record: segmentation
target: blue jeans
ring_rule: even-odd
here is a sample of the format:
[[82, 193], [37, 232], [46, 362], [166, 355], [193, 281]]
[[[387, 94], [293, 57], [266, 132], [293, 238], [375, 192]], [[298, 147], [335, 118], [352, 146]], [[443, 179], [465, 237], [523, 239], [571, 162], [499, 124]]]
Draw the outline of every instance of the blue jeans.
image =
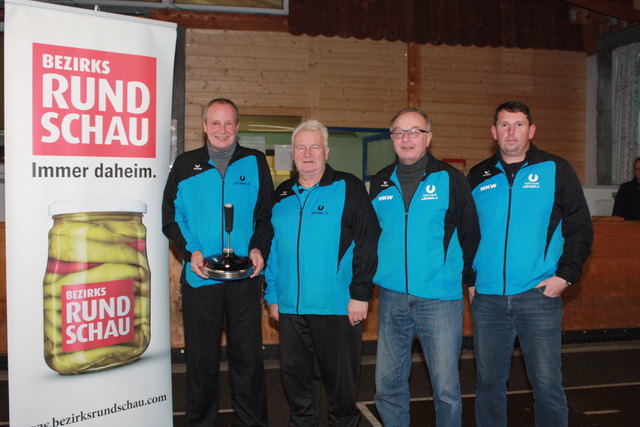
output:
[[488, 426], [498, 427], [507, 425], [507, 401], [506, 394], [515, 337], [518, 336], [524, 356], [528, 378], [533, 388], [535, 402], [534, 406], [536, 426], [552, 427], [567, 426], [568, 420], [568, 411], [565, 394], [562, 385], [561, 362], [561, 338], [562, 298], [551, 298], [544, 295], [544, 288], [535, 288], [517, 295], [494, 295], [476, 294], [472, 303], [473, 329], [473, 337], [477, 368], [477, 389], [475, 403], [476, 422], [478, 427]]
[[410, 397], [408, 380], [411, 368], [411, 351], [414, 335], [418, 335], [429, 371], [433, 391], [437, 426], [460, 426], [462, 410], [458, 366], [462, 342], [463, 300], [450, 301], [421, 298], [380, 288], [378, 338], [376, 368], [376, 406], [385, 427], [405, 427], [410, 425], [409, 403]]

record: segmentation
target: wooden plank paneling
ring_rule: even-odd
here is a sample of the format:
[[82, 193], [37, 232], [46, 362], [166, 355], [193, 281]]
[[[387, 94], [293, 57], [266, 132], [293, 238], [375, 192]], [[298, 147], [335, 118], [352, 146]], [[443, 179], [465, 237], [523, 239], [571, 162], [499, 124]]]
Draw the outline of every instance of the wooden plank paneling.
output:
[[594, 222], [594, 241], [591, 254], [583, 268], [583, 277], [577, 285], [568, 289], [563, 296], [564, 306], [563, 330], [579, 330], [640, 327], [640, 255], [640, 221], [624, 221], [620, 218], [601, 218]]
[[[202, 107], [211, 97], [225, 96], [234, 100], [242, 112], [263, 109], [274, 114], [293, 110], [304, 112], [304, 117], [315, 118], [329, 126], [348, 127], [385, 128], [396, 111], [408, 105], [411, 99], [419, 100], [419, 106], [429, 114], [434, 123], [433, 153], [439, 158], [466, 159], [467, 169], [493, 153], [495, 146], [489, 130], [495, 107], [506, 100], [518, 99], [530, 105], [538, 130], [535, 142], [542, 148], [568, 159], [582, 178], [584, 169], [585, 59], [582, 53], [543, 50], [415, 45], [412, 52], [416, 57], [409, 61], [409, 47], [406, 43], [329, 37], [295, 36], [283, 33], [189, 29], [187, 33], [185, 132], [186, 149], [202, 145]], [[172, 298], [172, 346], [183, 346], [178, 297]], [[263, 316], [263, 336], [265, 344], [278, 343], [277, 328], [264, 311]], [[373, 301], [364, 332], [365, 339], [376, 339], [377, 300]], [[419, 66], [411, 73], [411, 87], [408, 71], [410, 63]], [[180, 288], [172, 283], [172, 294]], [[464, 332], [469, 333], [468, 318]], [[409, 97], [411, 89], [419, 91]], [[178, 278], [172, 273], [173, 282]]]
[[492, 154], [495, 150], [489, 131], [496, 106], [505, 101], [518, 100], [528, 104], [538, 129], [534, 140], [540, 148], [564, 157], [572, 164], [580, 178], [584, 179], [586, 84], [585, 54], [578, 52], [565, 52], [542, 50], [483, 47], [441, 46], [421, 45], [421, 62], [422, 107], [434, 121], [434, 144], [433, 151], [436, 156], [451, 156], [452, 152], [443, 147], [459, 147], [454, 139], [463, 138], [468, 142], [468, 148], [460, 147], [470, 167]]
[[211, 97], [224, 96], [233, 99], [242, 111], [242, 107], [261, 107], [307, 109], [309, 117], [317, 118], [330, 126], [386, 127], [391, 116], [407, 102], [407, 84], [406, 43], [321, 37], [295, 36], [281, 33], [203, 30], [187, 30], [185, 130], [186, 149], [195, 148], [202, 143], [201, 108]]
[[193, 30], [187, 30], [185, 116], [185, 149], [192, 149], [202, 144], [202, 126], [201, 121], [202, 107], [213, 97], [227, 97], [235, 101], [242, 112], [242, 107], [261, 107], [310, 108], [309, 57], [310, 53], [308, 37], [294, 37], [285, 33], [208, 30]]
[[[317, 61], [314, 65], [314, 71], [317, 75], [312, 115], [332, 126], [356, 127], [376, 127], [385, 128], [390, 117], [399, 109], [407, 105], [407, 66], [406, 61], [407, 47], [404, 43], [380, 41], [318, 37], [314, 40]], [[387, 113], [382, 122], [378, 119], [381, 115], [369, 115], [369, 113]], [[339, 114], [324, 115], [323, 112], [332, 110]]]

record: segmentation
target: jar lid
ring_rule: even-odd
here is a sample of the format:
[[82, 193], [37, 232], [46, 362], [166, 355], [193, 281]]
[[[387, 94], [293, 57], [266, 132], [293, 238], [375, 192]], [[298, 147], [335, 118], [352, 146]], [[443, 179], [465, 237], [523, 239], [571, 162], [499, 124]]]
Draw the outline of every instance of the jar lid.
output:
[[119, 212], [146, 213], [147, 207], [145, 202], [137, 200], [131, 200], [117, 199], [115, 200], [71, 200], [54, 202], [50, 204], [48, 210], [50, 216], [62, 214], [79, 213], [106, 212]]

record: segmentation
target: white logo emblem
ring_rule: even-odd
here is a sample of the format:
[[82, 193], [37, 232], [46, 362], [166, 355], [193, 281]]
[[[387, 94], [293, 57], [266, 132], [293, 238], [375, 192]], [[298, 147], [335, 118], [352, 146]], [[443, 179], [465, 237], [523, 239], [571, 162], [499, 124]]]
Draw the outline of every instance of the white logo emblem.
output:
[[528, 181], [524, 183], [522, 188], [533, 189], [535, 189], [540, 188], [539, 175], [534, 173], [532, 173], [527, 176]]
[[491, 174], [489, 170], [485, 170], [487, 171], [484, 171], [483, 176], [484, 177], [490, 176]]
[[426, 193], [423, 193], [421, 199], [422, 201], [427, 200], [437, 200], [438, 198], [438, 194], [436, 193], [436, 189], [437, 189], [435, 185], [429, 185], [429, 184], [425, 186], [425, 189]]
[[383, 195], [378, 197], [378, 201], [391, 200], [393, 199], [393, 195]]

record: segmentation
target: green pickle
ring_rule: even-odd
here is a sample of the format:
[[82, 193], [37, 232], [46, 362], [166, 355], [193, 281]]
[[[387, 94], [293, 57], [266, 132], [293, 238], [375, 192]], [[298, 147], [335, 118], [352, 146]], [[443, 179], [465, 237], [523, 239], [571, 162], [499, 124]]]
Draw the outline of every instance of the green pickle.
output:
[[131, 200], [113, 200], [109, 201], [68, 201], [52, 203], [48, 208], [53, 220], [53, 225], [49, 232], [48, 260], [43, 282], [44, 358], [50, 368], [62, 375], [70, 375], [104, 370], [135, 362], [144, 352], [150, 343], [150, 274], [146, 249], [146, 229], [142, 221], [147, 206], [144, 202]]

